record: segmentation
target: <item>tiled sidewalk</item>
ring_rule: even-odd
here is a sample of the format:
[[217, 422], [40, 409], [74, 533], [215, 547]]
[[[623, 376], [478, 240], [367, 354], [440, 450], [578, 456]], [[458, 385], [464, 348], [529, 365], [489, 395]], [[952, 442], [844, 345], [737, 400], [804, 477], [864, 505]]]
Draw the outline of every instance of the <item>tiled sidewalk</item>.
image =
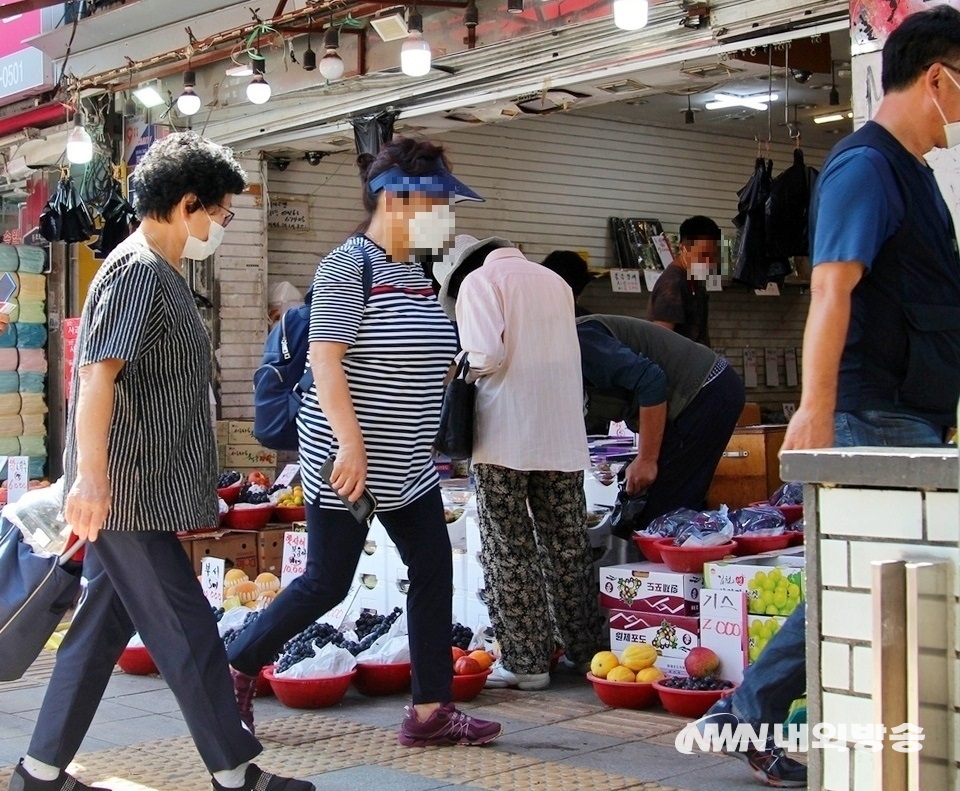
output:
[[[406, 698], [366, 698], [351, 688], [341, 706], [308, 712], [285, 709], [273, 697], [256, 700], [258, 735], [266, 748], [260, 763], [271, 771], [310, 778], [321, 791], [347, 789], [370, 791], [431, 791], [438, 789], [505, 791], [671, 791], [745, 791], [762, 788], [740, 761], [716, 755], [681, 755], [673, 748], [674, 735], [685, 722], [658, 709], [647, 711], [610, 710], [601, 705], [583, 678], [558, 671], [549, 690], [532, 693], [503, 690], [485, 692], [462, 708], [504, 723], [505, 734], [489, 747], [411, 749], [398, 746], [395, 737]], [[74, 767], [81, 780], [121, 791], [206, 791], [211, 786], [172, 696], [161, 678], [128, 676], [118, 672], [112, 679], [105, 698]], [[52, 656], [44, 655], [22, 681], [0, 684], [0, 789], [6, 788], [11, 769], [26, 747], [52, 665]]]

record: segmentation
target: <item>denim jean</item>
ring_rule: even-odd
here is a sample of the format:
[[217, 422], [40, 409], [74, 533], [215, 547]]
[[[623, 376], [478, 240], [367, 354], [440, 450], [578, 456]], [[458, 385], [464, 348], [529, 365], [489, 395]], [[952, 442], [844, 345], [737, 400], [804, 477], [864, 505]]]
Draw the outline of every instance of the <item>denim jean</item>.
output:
[[[805, 604], [801, 604], [769, 642], [757, 662], [745, 671], [743, 682], [733, 696], [733, 708], [738, 717], [756, 728], [762, 723], [772, 725], [785, 722], [792, 701], [803, 695], [806, 684], [805, 649]], [[871, 410], [854, 413], [840, 412], [835, 414], [835, 447], [868, 446], [905, 447], [937, 446], [943, 444], [943, 429], [919, 418], [898, 413]]]

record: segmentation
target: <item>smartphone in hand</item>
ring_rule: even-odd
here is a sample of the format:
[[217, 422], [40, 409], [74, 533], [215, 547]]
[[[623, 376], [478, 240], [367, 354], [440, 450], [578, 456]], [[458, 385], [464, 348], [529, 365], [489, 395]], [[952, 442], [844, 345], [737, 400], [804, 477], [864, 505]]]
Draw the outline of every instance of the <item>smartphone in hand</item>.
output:
[[368, 524], [375, 512], [377, 505], [376, 499], [366, 487], [360, 497], [355, 503], [351, 503], [349, 499], [339, 494], [333, 487], [330, 481], [334, 465], [335, 457], [330, 455], [319, 471], [320, 478], [330, 486], [358, 522], [363, 525]]

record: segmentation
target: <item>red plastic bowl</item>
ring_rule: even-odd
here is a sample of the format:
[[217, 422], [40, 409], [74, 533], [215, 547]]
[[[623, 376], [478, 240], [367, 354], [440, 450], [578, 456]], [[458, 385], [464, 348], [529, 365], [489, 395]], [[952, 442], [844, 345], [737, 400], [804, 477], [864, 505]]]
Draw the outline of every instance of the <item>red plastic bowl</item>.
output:
[[149, 675], [158, 674], [158, 670], [147, 649], [142, 646], [128, 646], [123, 650], [117, 664], [125, 673], [133, 675]]
[[804, 544], [804, 531], [787, 531], [790, 538], [789, 546], [798, 546]]
[[476, 698], [483, 689], [488, 675], [492, 672], [489, 668], [479, 673], [475, 674], [457, 675], [453, 675], [452, 692], [452, 697], [455, 702], [467, 702]]
[[411, 666], [410, 662], [382, 664], [363, 662], [357, 662], [357, 674], [354, 680], [355, 687], [363, 694], [370, 696], [383, 696], [404, 693], [410, 689], [411, 681], [410, 670]]
[[732, 540], [718, 546], [689, 548], [685, 547], [677, 547], [673, 544], [674, 538], [661, 538], [656, 544], [661, 553], [664, 562], [672, 571], [682, 573], [702, 573], [704, 563], [720, 560], [730, 554], [734, 554], [737, 548], [737, 540]]
[[357, 671], [353, 670], [347, 674], [335, 676], [330, 675], [311, 679], [286, 679], [275, 675], [272, 666], [263, 670], [264, 675], [270, 683], [274, 693], [280, 703], [287, 707], [301, 709], [312, 709], [334, 706], [342, 700]]
[[663, 559], [657, 542], [663, 538], [658, 535], [649, 536], [641, 533], [634, 533], [632, 537], [634, 542], [640, 551], [647, 560], [654, 563], [662, 563]]
[[258, 675], [255, 692], [256, 697], [265, 697], [270, 696], [273, 694], [271, 685], [265, 674], [265, 670], [268, 668], [272, 669], [274, 665], [268, 665], [263, 668]]
[[222, 488], [218, 488], [218, 496], [222, 499], [229, 505], [233, 505], [237, 500], [243, 484], [243, 480], [228, 487]]
[[238, 510], [232, 506], [223, 519], [223, 526], [235, 530], [257, 530], [264, 527], [269, 521], [274, 509], [270, 503], [265, 505]]
[[704, 715], [712, 705], [722, 698], [735, 692], [736, 686], [722, 690], [681, 690], [663, 686], [663, 680], [652, 683], [659, 696], [662, 706], [670, 713], [690, 719], [696, 719]]
[[274, 508], [273, 515], [274, 521], [282, 523], [291, 523], [297, 521], [303, 521], [305, 518], [305, 506], [294, 506], [284, 507], [278, 506]]
[[640, 709], [652, 706], [657, 700], [657, 692], [654, 688], [653, 682], [646, 683], [640, 682], [617, 682], [601, 679], [588, 672], [585, 677], [592, 683], [597, 697], [606, 705], [615, 708]]
[[733, 554], [737, 556], [743, 556], [759, 554], [764, 552], [782, 549], [790, 546], [791, 535], [788, 531], [779, 535], [767, 536], [754, 536], [749, 533], [741, 534], [736, 537], [736, 549]]

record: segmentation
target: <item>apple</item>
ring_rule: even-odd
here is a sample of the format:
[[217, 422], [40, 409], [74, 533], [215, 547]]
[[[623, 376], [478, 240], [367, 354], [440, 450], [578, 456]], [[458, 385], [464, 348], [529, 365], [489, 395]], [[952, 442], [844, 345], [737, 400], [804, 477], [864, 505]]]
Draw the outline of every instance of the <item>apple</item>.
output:
[[454, 662], [459, 659], [468, 655], [468, 652], [456, 646], [452, 646], [452, 657]]
[[715, 676], [720, 667], [720, 661], [715, 652], [708, 648], [702, 647], [695, 647], [689, 652], [684, 661], [684, 667], [690, 677], [697, 678], [703, 678]]
[[260, 485], [269, 488], [271, 484], [269, 477], [260, 471], [253, 471], [248, 476], [247, 481], [252, 484]]
[[468, 656], [458, 658], [454, 665], [454, 671], [456, 675], [474, 675], [482, 672], [480, 665], [476, 660]]

